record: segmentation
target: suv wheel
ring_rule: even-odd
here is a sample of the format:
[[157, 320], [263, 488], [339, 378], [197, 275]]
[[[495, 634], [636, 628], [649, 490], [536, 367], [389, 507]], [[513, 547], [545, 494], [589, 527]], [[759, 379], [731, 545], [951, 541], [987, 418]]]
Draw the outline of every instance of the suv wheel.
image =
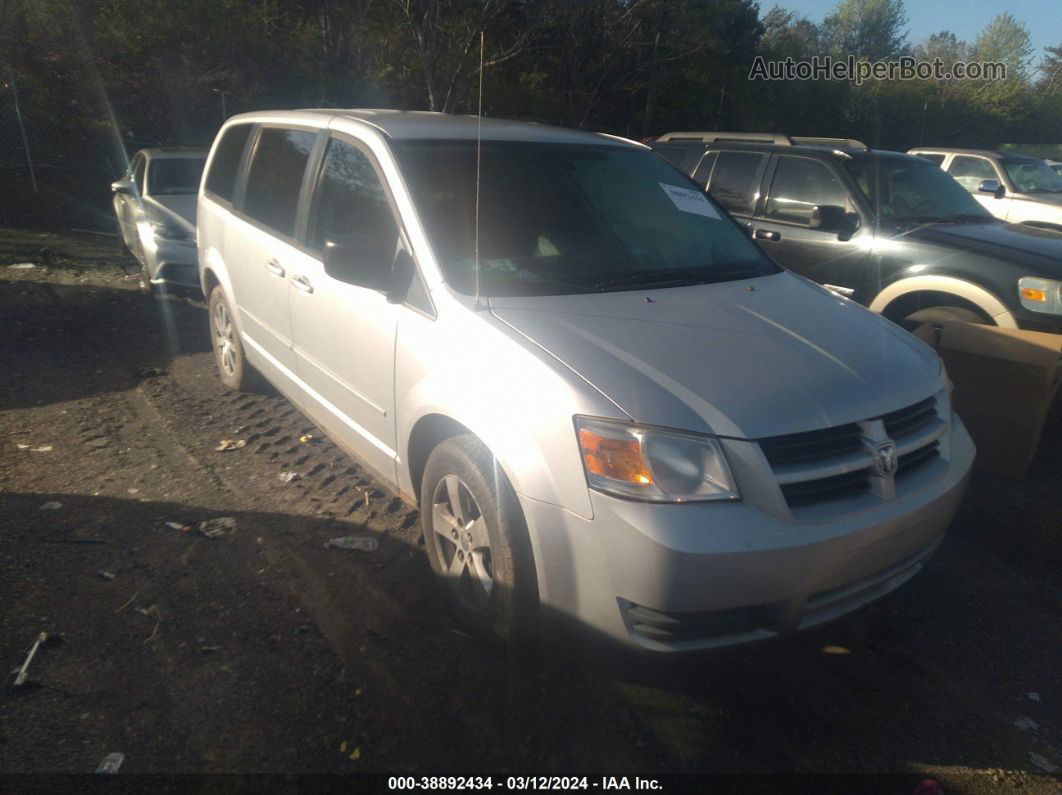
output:
[[947, 321], [958, 321], [976, 324], [987, 324], [991, 326], [992, 322], [976, 311], [962, 307], [946, 306], [939, 306], [921, 309], [909, 315], [899, 322], [905, 329], [912, 331], [924, 323]]
[[434, 449], [428, 459], [422, 480], [420, 505], [423, 536], [431, 566], [444, 583], [449, 602], [459, 621], [478, 636], [518, 642], [534, 633], [538, 603], [537, 585], [526, 528], [513, 490], [486, 447], [473, 435], [463, 435], [447, 440]]
[[246, 360], [235, 323], [232, 309], [222, 288], [219, 284], [211, 290], [208, 305], [208, 313], [212, 344], [221, 382], [230, 389], [240, 391], [248, 391], [257, 385], [257, 374]]

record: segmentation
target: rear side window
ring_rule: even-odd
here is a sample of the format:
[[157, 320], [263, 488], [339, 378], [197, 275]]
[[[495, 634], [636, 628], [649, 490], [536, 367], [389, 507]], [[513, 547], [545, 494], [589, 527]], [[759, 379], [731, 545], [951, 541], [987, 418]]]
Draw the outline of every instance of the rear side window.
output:
[[843, 185], [825, 164], [808, 158], [785, 156], [780, 158], [772, 182], [765, 215], [772, 219], [805, 225], [809, 225], [812, 209], [816, 206], [830, 205], [848, 208], [848, 194]]
[[998, 179], [997, 174], [989, 161], [981, 157], [967, 156], [956, 156], [947, 170], [963, 187], [972, 192], [976, 192], [981, 182], [987, 179]]
[[766, 156], [758, 153], [748, 152], [720, 152], [712, 174], [709, 189], [712, 196], [731, 212], [748, 215], [752, 213], [756, 198], [760, 168]]
[[205, 186], [207, 191], [226, 201], [232, 202], [234, 194], [236, 175], [251, 126], [247, 124], [230, 126], [225, 132], [215, 151]]
[[293, 238], [300, 191], [307, 163], [316, 138], [315, 132], [274, 128], [263, 128], [250, 164], [246, 184], [243, 210], [245, 214], [285, 236]]
[[703, 188], [707, 186], [712, 170], [718, 156], [716, 152], [708, 152], [702, 159], [698, 165], [693, 175], [693, 179]]

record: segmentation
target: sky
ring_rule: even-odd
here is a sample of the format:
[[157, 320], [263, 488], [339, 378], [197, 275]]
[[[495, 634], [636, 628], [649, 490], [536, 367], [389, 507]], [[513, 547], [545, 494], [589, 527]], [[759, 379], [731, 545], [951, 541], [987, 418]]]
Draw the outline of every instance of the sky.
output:
[[[944, 30], [952, 32], [960, 39], [972, 43], [983, 28], [997, 15], [1008, 11], [1029, 29], [1034, 53], [1034, 64], [1039, 63], [1044, 46], [1062, 46], [1062, 2], [1058, 0], [1010, 0], [1004, 3], [997, 0], [905, 0], [909, 31], [908, 40], [912, 45], [919, 43], [932, 34]], [[817, 24], [835, 8], [838, 0], [759, 0], [762, 14], [775, 5], [800, 13]]]

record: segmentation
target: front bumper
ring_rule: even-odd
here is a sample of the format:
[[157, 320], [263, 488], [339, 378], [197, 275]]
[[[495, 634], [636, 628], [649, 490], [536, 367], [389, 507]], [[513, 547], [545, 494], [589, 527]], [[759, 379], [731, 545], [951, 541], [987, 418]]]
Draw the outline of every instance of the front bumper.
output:
[[544, 611], [605, 638], [636, 649], [668, 653], [696, 651], [785, 635], [836, 618], [893, 590], [916, 573], [937, 547], [963, 495], [974, 457], [974, 446], [960, 420], [955, 417], [938, 465], [917, 473], [889, 500], [866, 494], [837, 501], [832, 515], [815, 515], [798, 520], [757, 506], [752, 498], [741, 502], [658, 505], [628, 501], [592, 492], [593, 519], [586, 519], [557, 506], [521, 497], [533, 548]]
[[153, 246], [144, 245], [145, 264], [152, 284], [176, 286], [196, 289], [200, 288], [196, 242], [172, 241], [155, 238]]

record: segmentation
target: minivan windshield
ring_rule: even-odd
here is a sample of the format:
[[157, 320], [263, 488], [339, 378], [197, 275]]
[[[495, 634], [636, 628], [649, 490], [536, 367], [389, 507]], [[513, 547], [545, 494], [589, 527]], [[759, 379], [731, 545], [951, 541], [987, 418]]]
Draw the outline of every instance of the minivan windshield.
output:
[[1003, 166], [1016, 190], [1021, 193], [1062, 193], [1062, 177], [1043, 161], [1035, 159], [1011, 158], [1001, 160]]
[[[486, 296], [521, 296], [639, 289], [724, 281], [772, 274], [779, 271], [728, 216], [691, 181], [650, 151], [611, 145], [483, 141], [479, 165], [478, 262], [479, 294]], [[413, 141], [396, 141], [394, 148], [448, 284], [465, 295], [476, 292], [477, 157], [475, 140]]]
[[150, 162], [148, 178], [148, 187], [151, 195], [182, 194], [193, 194], [198, 192], [202, 173], [205, 163], [205, 155], [201, 157], [169, 157], [165, 158], [155, 157]]
[[989, 221], [994, 217], [976, 201], [971, 194], [952, 177], [931, 162], [916, 156], [864, 157], [845, 161], [844, 165], [882, 223], [895, 224], [947, 222], [956, 223]]

